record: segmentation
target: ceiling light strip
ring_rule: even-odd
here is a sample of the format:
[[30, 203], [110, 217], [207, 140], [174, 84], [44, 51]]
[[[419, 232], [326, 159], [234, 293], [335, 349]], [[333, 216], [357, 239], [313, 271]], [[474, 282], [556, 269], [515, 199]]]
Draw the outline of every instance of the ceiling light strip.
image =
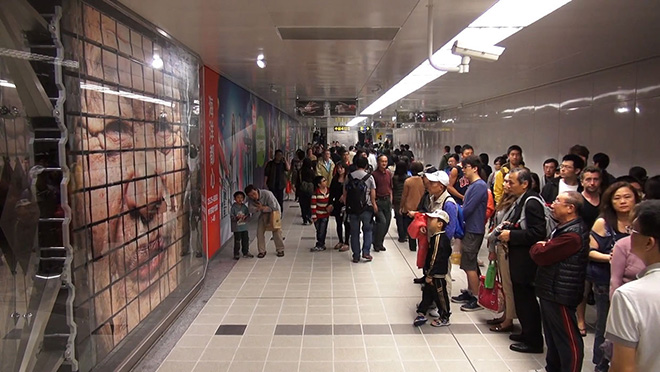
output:
[[[560, 8], [572, 0], [500, 0], [433, 54], [432, 58], [436, 65], [458, 66], [462, 58], [451, 53], [451, 48], [456, 40], [470, 44], [482, 45], [486, 48], [491, 47]], [[435, 70], [426, 59], [420, 65], [361, 112], [361, 115], [373, 115], [445, 74], [445, 72]]]
[[96, 91], [107, 94], [119, 96], [131, 99], [133, 99], [165, 106], [168, 107], [174, 107], [172, 102], [163, 100], [134, 93], [120, 90], [114, 90], [110, 87], [106, 87], [93, 84], [89, 84], [81, 83], [80, 85], [81, 89]]

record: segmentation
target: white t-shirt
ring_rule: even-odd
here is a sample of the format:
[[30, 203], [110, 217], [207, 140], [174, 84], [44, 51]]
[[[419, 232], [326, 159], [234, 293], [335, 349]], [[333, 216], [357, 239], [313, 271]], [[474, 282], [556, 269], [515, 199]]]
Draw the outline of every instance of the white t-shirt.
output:
[[565, 183], [563, 179], [560, 179], [559, 184], [559, 186], [558, 195], [564, 192], [571, 191], [576, 191], [577, 193], [579, 185], [572, 186]]
[[660, 327], [660, 297], [657, 292], [660, 287], [660, 262], [647, 267], [640, 275], [640, 279], [625, 284], [617, 289], [613, 295], [607, 321], [605, 337], [613, 342], [627, 347], [636, 348], [636, 366], [638, 371], [660, 371], [660, 358], [658, 354], [658, 331]]

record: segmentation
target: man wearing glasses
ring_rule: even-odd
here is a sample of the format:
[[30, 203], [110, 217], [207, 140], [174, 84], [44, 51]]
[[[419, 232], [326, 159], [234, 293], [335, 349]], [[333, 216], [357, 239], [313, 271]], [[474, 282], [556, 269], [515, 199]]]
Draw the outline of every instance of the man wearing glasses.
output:
[[554, 179], [547, 183], [543, 188], [541, 195], [546, 202], [549, 203], [554, 200], [560, 194], [567, 191], [573, 191], [582, 192], [582, 186], [580, 183], [579, 178], [580, 174], [586, 165], [580, 156], [572, 154], [568, 154], [563, 157], [560, 167], [560, 178]]
[[582, 195], [575, 191], [569, 191], [559, 194], [552, 204], [553, 216], [559, 223], [548, 241], [540, 241], [531, 247], [530, 256], [538, 266], [535, 280], [536, 294], [539, 298], [545, 339], [547, 344], [546, 371], [566, 371], [577, 372], [581, 371], [584, 354], [584, 344], [577, 324], [576, 309], [582, 300], [589, 248], [589, 230], [580, 216], [583, 203]]

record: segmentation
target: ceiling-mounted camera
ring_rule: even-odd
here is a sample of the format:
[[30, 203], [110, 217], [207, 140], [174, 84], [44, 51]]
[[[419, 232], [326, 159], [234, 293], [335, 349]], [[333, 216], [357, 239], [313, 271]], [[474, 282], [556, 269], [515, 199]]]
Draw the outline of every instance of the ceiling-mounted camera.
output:
[[461, 41], [457, 40], [453, 45], [451, 50], [453, 54], [465, 57], [469, 57], [473, 59], [485, 61], [497, 61], [499, 57], [503, 52], [505, 48], [497, 46], [478, 46], [470, 45]]

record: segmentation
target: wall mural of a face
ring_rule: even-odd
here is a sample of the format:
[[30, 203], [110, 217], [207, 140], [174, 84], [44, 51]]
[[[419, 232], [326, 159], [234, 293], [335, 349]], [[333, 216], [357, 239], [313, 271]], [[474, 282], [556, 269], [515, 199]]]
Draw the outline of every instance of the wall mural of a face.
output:
[[[178, 285], [186, 276], [184, 254], [188, 252], [189, 212], [183, 197], [190, 177], [187, 161], [187, 116], [184, 112], [190, 103], [185, 100], [193, 86], [186, 80], [198, 70], [181, 57], [87, 5], [80, 4], [82, 27], [76, 37], [69, 40], [81, 63], [80, 75], [67, 77], [68, 89], [78, 92], [70, 95], [68, 107], [69, 126], [74, 125], [73, 165], [75, 184], [71, 191], [75, 217], [73, 228], [76, 253], [74, 275], [83, 287], [88, 286], [88, 296], [77, 299], [81, 308], [88, 307], [90, 312], [89, 328], [95, 347], [97, 360], [102, 358], [155, 309]], [[153, 54], [159, 54], [166, 63], [162, 71], [150, 67]]]

